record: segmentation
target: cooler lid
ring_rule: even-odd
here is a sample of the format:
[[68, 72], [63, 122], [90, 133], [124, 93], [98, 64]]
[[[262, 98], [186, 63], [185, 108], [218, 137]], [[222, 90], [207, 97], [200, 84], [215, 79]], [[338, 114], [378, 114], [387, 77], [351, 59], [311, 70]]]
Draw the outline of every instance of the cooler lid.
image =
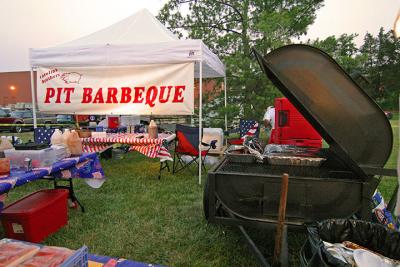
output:
[[258, 52], [254, 50], [257, 59], [261, 67], [268, 77], [313, 126], [330, 146], [331, 150], [348, 166], [365, 179], [366, 175], [361, 169], [363, 165], [383, 168], [392, 151], [392, 128], [384, 113], [380, 108], [351, 78], [331, 57], [319, 49], [305, 45], [296, 44], [281, 47], [269, 53], [263, 58]]

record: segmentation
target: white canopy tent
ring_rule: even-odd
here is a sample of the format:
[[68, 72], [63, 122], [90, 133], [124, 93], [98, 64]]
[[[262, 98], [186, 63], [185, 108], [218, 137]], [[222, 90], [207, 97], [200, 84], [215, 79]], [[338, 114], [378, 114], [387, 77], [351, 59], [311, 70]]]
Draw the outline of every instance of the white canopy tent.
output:
[[[216, 55], [212, 53], [201, 40], [180, 40], [155, 18], [147, 9], [143, 9], [129, 17], [108, 27], [86, 36], [70, 42], [53, 47], [40, 49], [30, 49], [31, 81], [32, 98], [34, 121], [34, 125], [36, 129], [36, 101], [33, 72], [37, 67], [75, 67], [108, 66], [142, 65], [149, 64], [169, 64], [195, 62], [194, 77], [199, 78], [199, 136], [201, 145], [202, 127], [202, 78], [224, 77], [225, 107], [226, 105], [226, 84], [225, 67]], [[201, 183], [201, 158], [200, 156], [199, 173], [199, 183]], [[227, 126], [227, 118], [225, 114], [225, 129]]]

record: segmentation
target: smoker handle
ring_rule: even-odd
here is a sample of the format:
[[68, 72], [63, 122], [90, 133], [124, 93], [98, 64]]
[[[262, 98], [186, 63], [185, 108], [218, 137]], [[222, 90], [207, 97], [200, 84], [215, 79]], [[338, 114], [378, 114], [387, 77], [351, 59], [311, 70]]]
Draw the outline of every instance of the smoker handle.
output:
[[360, 166], [363, 171], [368, 175], [377, 175], [386, 176], [397, 177], [397, 170], [395, 169], [388, 169], [375, 167], [365, 166]]

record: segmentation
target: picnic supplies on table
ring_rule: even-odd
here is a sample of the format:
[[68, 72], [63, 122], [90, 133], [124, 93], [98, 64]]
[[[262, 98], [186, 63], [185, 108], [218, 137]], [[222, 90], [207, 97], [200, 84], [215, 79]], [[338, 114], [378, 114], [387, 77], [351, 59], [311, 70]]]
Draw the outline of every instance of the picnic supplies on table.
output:
[[6, 174], [8, 175], [10, 171], [10, 160], [7, 158], [0, 158], [0, 175], [6, 175]]
[[8, 140], [6, 136], [2, 136], [0, 140], [0, 153], [6, 151], [4, 150], [12, 149], [14, 148], [10, 141]]
[[79, 156], [80, 155], [83, 153], [82, 146], [82, 142], [78, 134], [75, 130], [72, 130], [70, 134], [68, 136], [67, 142], [68, 148], [71, 153], [71, 155]]
[[69, 129], [65, 129], [63, 135], [62, 134], [63, 142], [64, 146], [68, 149], [67, 150], [69, 154], [70, 152], [68, 144], [68, 140], [71, 133]]
[[50, 139], [51, 146], [52, 145], [62, 145], [63, 143], [63, 135], [61, 131], [62, 130], [56, 129], [55, 130]]
[[45, 189], [33, 193], [9, 205], [3, 209], [1, 218], [2, 224], [6, 232], [6, 236], [9, 238], [33, 242], [41, 242], [48, 236], [67, 224], [68, 220], [67, 199], [68, 195], [68, 191], [63, 189]]
[[155, 120], [151, 120], [148, 128], [148, 134], [149, 138], [158, 138], [158, 129], [157, 124], [153, 121]]
[[91, 137], [91, 133], [92, 134], [90, 130], [76, 130], [77, 134], [78, 132], [79, 138], [84, 138]]
[[10, 159], [11, 163], [11, 168], [13, 169], [24, 170], [28, 171], [25, 160], [27, 159], [31, 160], [31, 167], [35, 168], [46, 167], [50, 166], [57, 161], [55, 151], [51, 148], [44, 148], [46, 149], [34, 150], [19, 150], [11, 149], [4, 152], [6, 157]]

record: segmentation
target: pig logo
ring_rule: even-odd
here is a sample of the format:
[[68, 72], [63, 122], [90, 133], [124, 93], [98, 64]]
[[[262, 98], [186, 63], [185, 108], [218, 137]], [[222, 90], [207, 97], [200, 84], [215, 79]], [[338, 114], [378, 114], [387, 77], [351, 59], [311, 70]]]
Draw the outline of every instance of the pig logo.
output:
[[60, 78], [67, 84], [75, 83], [79, 84], [80, 80], [82, 76], [82, 74], [75, 72], [70, 72], [66, 73], [63, 73]]

